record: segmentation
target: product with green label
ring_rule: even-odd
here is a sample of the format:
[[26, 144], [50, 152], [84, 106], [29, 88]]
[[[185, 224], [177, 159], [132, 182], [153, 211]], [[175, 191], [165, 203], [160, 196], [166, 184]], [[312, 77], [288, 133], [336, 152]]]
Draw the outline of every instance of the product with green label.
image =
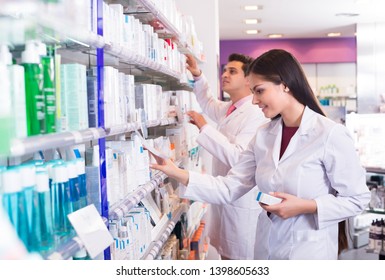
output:
[[36, 44], [37, 43], [33, 41], [27, 42], [25, 50], [22, 54], [22, 64], [25, 70], [25, 91], [26, 97], [27, 119], [27, 126], [28, 136], [36, 135], [45, 133], [45, 106], [43, 90], [43, 75], [42, 66], [40, 63], [40, 59]]

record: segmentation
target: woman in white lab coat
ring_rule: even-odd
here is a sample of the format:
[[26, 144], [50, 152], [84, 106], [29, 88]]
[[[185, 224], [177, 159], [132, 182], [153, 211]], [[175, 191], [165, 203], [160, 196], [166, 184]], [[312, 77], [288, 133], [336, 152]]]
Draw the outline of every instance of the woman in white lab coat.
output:
[[258, 129], [255, 136], [241, 156], [238, 164], [233, 167], [225, 177], [214, 177], [184, 170], [178, 168], [170, 161], [157, 161], [161, 164], [151, 166], [160, 170], [187, 186], [185, 196], [189, 198], [220, 204], [227, 203], [241, 196], [257, 185], [262, 192], [271, 194], [282, 199], [281, 203], [273, 205], [261, 205], [264, 210], [258, 218], [256, 241], [257, 247], [255, 255], [257, 259], [338, 259], [339, 237], [338, 223], [361, 213], [369, 202], [370, 194], [366, 184], [365, 170], [361, 166], [355, 150], [353, 141], [345, 127], [325, 117], [310, 87], [299, 63], [291, 54], [283, 50], [270, 50], [254, 60], [249, 69], [250, 82], [253, 93], [253, 103], [261, 107], [265, 116], [273, 120]]

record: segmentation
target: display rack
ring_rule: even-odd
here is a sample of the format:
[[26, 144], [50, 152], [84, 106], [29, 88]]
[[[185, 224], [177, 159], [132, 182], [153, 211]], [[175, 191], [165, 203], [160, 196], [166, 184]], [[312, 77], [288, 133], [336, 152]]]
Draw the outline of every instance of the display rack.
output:
[[[98, 127], [81, 130], [35, 136], [22, 139], [14, 139], [11, 145], [9, 157], [19, 157], [37, 152], [89, 142], [97, 140], [99, 145], [99, 159], [101, 203], [101, 215], [107, 226], [109, 218], [121, 218], [123, 212], [127, 211], [136, 205], [167, 177], [163, 172], [155, 172], [151, 181], [142, 186], [117, 205], [110, 209], [108, 205], [105, 161], [106, 137], [126, 134], [140, 129], [142, 124], [136, 123], [130, 123], [105, 128], [104, 117], [104, 94], [103, 90], [104, 70], [104, 55], [114, 56], [121, 63], [131, 65], [141, 71], [167, 81], [174, 89], [185, 89], [192, 90], [191, 86], [181, 83], [180, 74], [162, 64], [156, 62], [132, 52], [128, 49], [112, 42], [106, 42], [103, 36], [103, 0], [97, 0], [97, 34], [77, 26], [72, 22], [63, 18], [58, 19], [47, 11], [43, 10], [33, 14], [27, 14], [17, 18], [10, 18], [11, 24], [6, 25], [12, 29], [15, 25], [11, 22], [18, 21], [24, 21], [27, 28], [21, 32], [27, 33], [31, 28], [35, 29], [36, 37], [47, 43], [59, 44], [63, 47], [72, 46], [79, 51], [96, 57], [98, 104], [98, 110], [99, 120]], [[170, 31], [171, 36], [183, 53], [191, 53], [191, 49], [186, 42], [182, 41], [180, 32], [171, 24], [165, 16], [159, 13], [151, 1], [141, 0], [140, 3]], [[45, 258], [50, 259], [69, 259], [77, 252], [84, 247], [82, 242], [77, 236], [62, 243]], [[152, 244], [149, 254], [155, 256], [156, 248], [167, 239], [180, 216], [186, 211], [185, 206], [180, 206], [176, 212], [172, 214], [172, 219]], [[164, 126], [177, 123], [177, 118], [170, 118], [145, 122], [146, 127]], [[111, 259], [108, 247], [104, 253], [104, 259]], [[24, 44], [16, 41], [15, 44]], [[9, 31], [10, 35], [15, 32]]]
[[154, 25], [154, 23], [160, 24], [162, 27], [161, 29], [157, 29], [157, 33], [164, 38], [172, 38], [177, 45], [180, 52], [192, 54], [199, 62], [203, 62], [202, 55], [194, 52], [192, 46], [183, 38], [183, 34], [181, 32], [167, 17], [164, 13], [157, 8], [153, 1], [149, 0], [136, 0], [136, 5], [134, 5], [128, 1], [119, 0], [117, 1], [111, 1], [120, 3], [126, 6], [125, 13], [129, 13], [134, 14], [143, 21], [150, 24]]
[[[158, 171], [155, 171], [152, 177], [151, 181], [141, 186], [136, 190], [116, 205], [111, 207], [109, 214], [109, 219], [121, 219], [124, 213], [130, 211], [134, 207], [144, 198], [148, 195], [159, 185], [165, 180], [168, 176], [162, 172]], [[181, 165], [182, 161], [178, 160], [175, 164], [177, 165]]]
[[155, 259], [158, 255], [165, 242], [166, 242], [174, 228], [177, 222], [179, 221], [182, 214], [187, 213], [188, 209], [188, 208], [187, 204], [183, 203], [178, 207], [178, 209], [174, 211], [171, 218], [166, 225], [163, 226], [163, 228], [155, 239], [157, 241], [153, 241], [150, 245], [147, 251], [143, 257], [142, 259], [147, 260], [151, 260]]
[[[121, 134], [129, 133], [134, 131], [140, 129], [140, 124], [136, 122], [137, 123], [129, 123], [122, 125], [113, 126], [108, 128], [90, 128], [78, 131], [73, 131], [28, 137], [23, 139], [14, 139], [10, 151], [10, 156], [15, 157], [34, 153], [43, 150], [51, 149], [79, 144]], [[163, 126], [177, 123], [176, 118], [166, 118], [168, 119], [155, 120], [146, 122], [146, 127], [150, 127]]]

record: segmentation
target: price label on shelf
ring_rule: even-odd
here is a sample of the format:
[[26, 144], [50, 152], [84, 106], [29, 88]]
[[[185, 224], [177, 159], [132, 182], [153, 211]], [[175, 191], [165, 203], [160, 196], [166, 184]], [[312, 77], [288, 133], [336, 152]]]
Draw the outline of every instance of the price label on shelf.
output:
[[69, 219], [77, 234], [77, 235], [84, 245], [90, 257], [94, 258], [110, 245], [113, 241], [113, 238], [107, 228], [102, 218], [93, 204], [91, 204], [68, 215], [68, 219]]

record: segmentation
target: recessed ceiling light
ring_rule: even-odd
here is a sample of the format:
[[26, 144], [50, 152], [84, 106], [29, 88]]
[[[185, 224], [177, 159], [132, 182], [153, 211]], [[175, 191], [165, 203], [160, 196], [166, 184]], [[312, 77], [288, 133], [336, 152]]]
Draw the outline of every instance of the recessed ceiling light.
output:
[[257, 19], [246, 19], [243, 21], [247, 24], [255, 24], [259, 23], [259, 20]]
[[250, 35], [258, 34], [260, 32], [258, 30], [254, 29], [252, 30], [246, 30], [246, 33]]
[[335, 16], [339, 16], [350, 17], [355, 17], [361, 15], [357, 13], [338, 13], [336, 14], [335, 15]]
[[271, 38], [282, 38], [283, 36], [283, 34], [269, 34], [268, 37]]
[[341, 33], [339, 32], [330, 32], [332, 33], [328, 33], [327, 36], [330, 37], [337, 37], [341, 36]]
[[259, 6], [255, 5], [246, 5], [248, 6], [244, 6], [244, 10], [248, 11], [252, 11], [260, 9]]

